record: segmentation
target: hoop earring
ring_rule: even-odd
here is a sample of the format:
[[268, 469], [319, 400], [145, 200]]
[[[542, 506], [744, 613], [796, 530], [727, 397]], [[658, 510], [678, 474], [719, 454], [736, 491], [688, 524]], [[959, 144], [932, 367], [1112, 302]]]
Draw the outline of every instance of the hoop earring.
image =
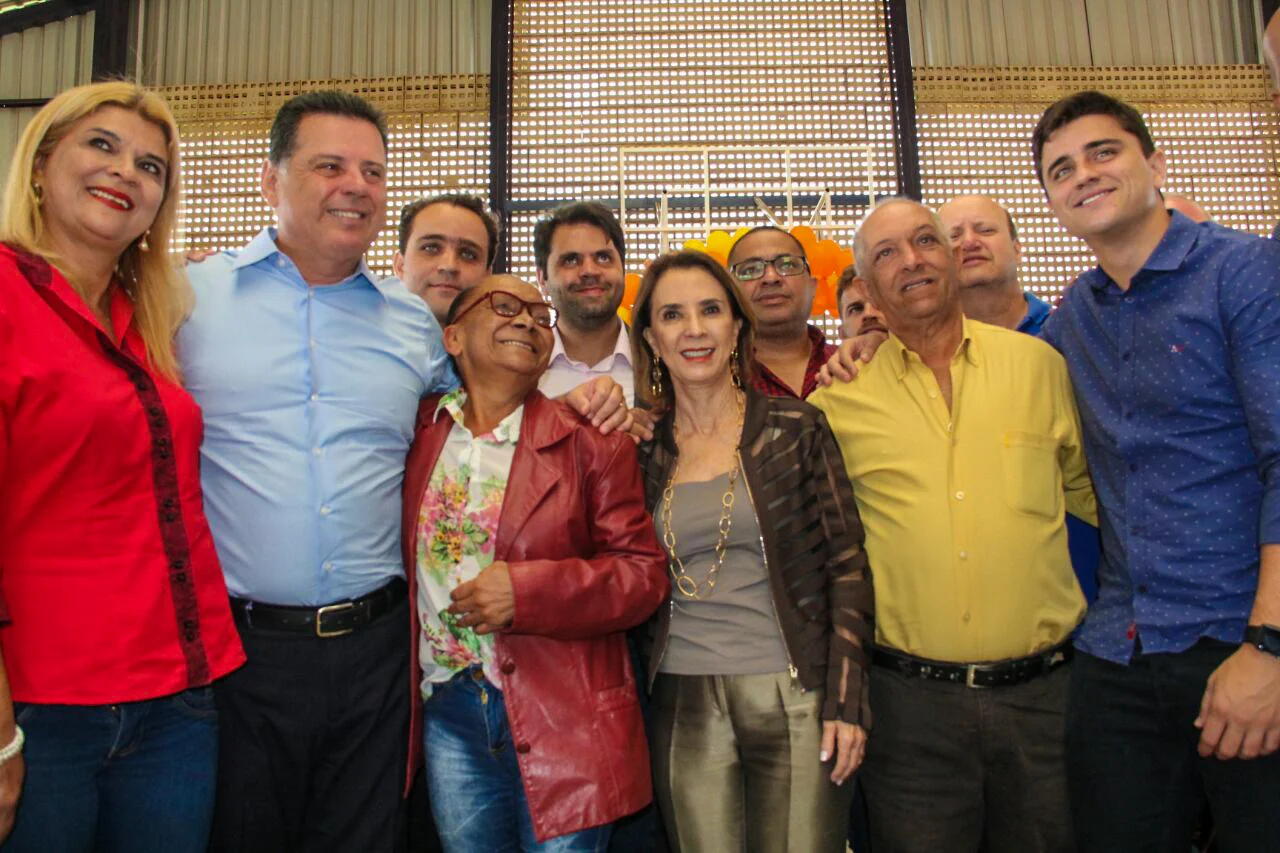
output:
[[731, 377], [733, 386], [737, 389], [741, 390], [743, 386], [739, 366], [738, 350], [736, 344], [730, 356], [731, 362]]
[[650, 391], [652, 398], [656, 401], [661, 399], [663, 391], [663, 387], [661, 375], [660, 361], [655, 355], [651, 364]]

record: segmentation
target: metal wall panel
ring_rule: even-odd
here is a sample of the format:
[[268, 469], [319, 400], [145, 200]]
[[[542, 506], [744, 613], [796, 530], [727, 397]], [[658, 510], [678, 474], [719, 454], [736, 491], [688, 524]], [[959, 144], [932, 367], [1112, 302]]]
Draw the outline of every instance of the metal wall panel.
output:
[[39, 27], [35, 27], [0, 37], [0, 99], [48, 98], [67, 88], [88, 81], [91, 75], [94, 13], [90, 13]]
[[[93, 12], [34, 28], [0, 37], [0, 99], [22, 99], [49, 98], [63, 90], [90, 80], [92, 67]], [[24, 127], [37, 110], [32, 108], [0, 108], [0, 182], [7, 176], [11, 154]]]
[[913, 65], [920, 66], [1142, 66], [1257, 64], [1257, 21], [1250, 0], [908, 0]]
[[318, 79], [488, 73], [491, 0], [137, 0], [141, 5], [143, 81], [161, 86]]

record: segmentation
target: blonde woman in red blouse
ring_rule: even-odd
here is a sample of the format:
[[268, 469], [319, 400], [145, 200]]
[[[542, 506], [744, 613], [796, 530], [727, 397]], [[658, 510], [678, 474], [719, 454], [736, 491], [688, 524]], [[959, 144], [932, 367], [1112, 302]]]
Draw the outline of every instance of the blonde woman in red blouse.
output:
[[29, 123], [12, 160], [0, 226], [0, 570], [0, 837], [13, 830], [2, 851], [204, 851], [215, 789], [217, 721], [209, 684], [244, 661], [202, 504], [198, 475], [202, 414], [180, 385], [172, 341], [189, 305], [187, 285], [167, 255], [178, 202], [178, 136], [173, 117], [161, 98], [129, 83], [111, 82], [77, 87], [54, 98]]

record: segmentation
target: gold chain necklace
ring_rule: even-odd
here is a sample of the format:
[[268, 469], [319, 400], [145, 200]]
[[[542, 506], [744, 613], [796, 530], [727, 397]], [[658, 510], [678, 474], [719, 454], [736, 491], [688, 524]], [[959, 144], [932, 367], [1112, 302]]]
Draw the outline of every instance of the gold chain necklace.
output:
[[[669, 555], [669, 569], [676, 588], [685, 598], [695, 600], [711, 594], [715, 587], [718, 574], [723, 564], [725, 551], [732, 526], [732, 513], [734, 505], [736, 481], [742, 466], [739, 447], [735, 443], [734, 454], [734, 466], [730, 474], [728, 486], [722, 498], [722, 510], [718, 525], [718, 537], [715, 549], [715, 557], [704, 581], [700, 584], [687, 573], [678, 552], [676, 538], [672, 524], [672, 506], [675, 482], [679, 471], [680, 459], [678, 455], [663, 493], [663, 502], [661, 517], [664, 530], [663, 540]], [[736, 396], [738, 407], [738, 435], [740, 440], [744, 419], [745, 402], [742, 394]], [[673, 418], [672, 428], [674, 433], [675, 427]]]

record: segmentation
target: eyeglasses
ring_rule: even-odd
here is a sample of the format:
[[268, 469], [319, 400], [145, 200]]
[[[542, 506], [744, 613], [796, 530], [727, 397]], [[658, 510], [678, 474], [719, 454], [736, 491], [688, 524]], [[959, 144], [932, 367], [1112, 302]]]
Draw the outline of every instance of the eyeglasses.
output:
[[501, 317], [514, 318], [527, 310], [535, 325], [548, 329], [555, 328], [559, 314], [555, 308], [542, 301], [527, 301], [507, 291], [495, 289], [488, 292], [458, 313], [454, 319], [454, 323], [460, 322], [463, 317], [478, 305], [487, 301], [492, 311]]
[[790, 254], [781, 254], [769, 260], [756, 258], [748, 259], [733, 266], [731, 270], [736, 279], [742, 282], [754, 281], [763, 277], [768, 267], [772, 266], [779, 276], [787, 277], [801, 274], [808, 271], [809, 267], [805, 258]]

